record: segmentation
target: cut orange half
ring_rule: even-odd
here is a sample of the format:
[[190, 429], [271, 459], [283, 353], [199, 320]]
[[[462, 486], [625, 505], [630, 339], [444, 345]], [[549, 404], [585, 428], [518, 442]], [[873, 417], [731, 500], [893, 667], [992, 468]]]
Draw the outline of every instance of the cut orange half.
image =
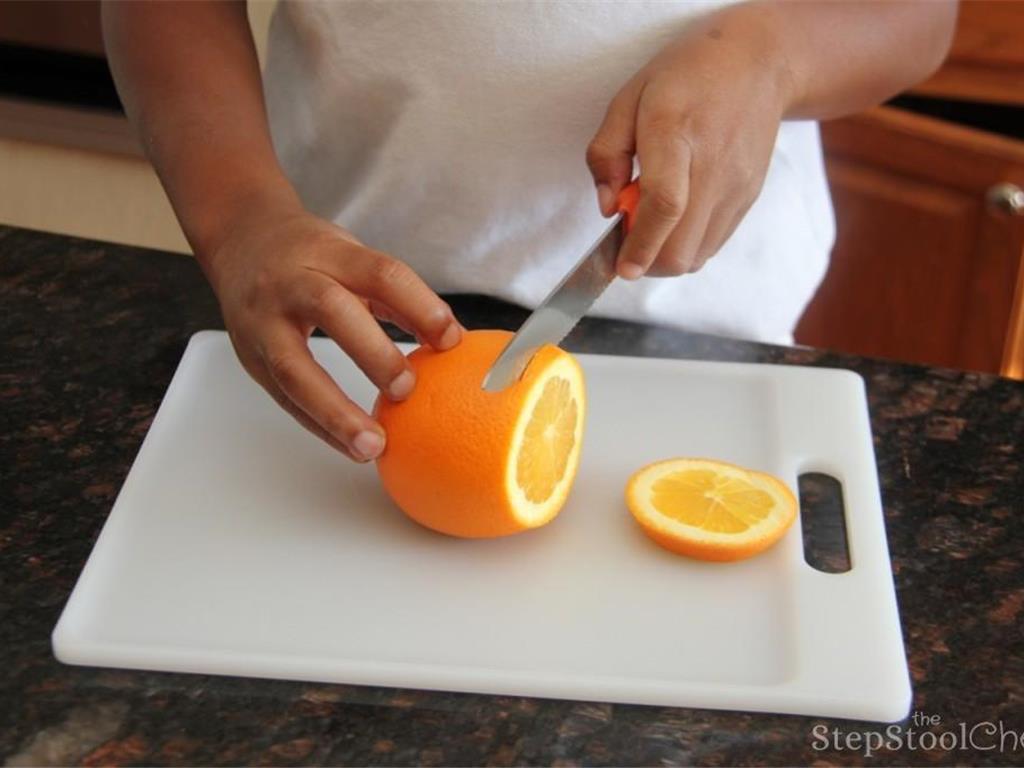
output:
[[441, 353], [422, 346], [408, 356], [418, 382], [410, 398], [397, 404], [380, 397], [374, 412], [386, 432], [386, 448], [376, 465], [386, 492], [409, 517], [434, 530], [461, 537], [495, 537], [541, 526], [553, 519], [566, 501], [578, 469], [585, 416], [584, 376], [574, 357], [555, 346], [545, 346], [534, 356], [520, 380], [498, 393], [482, 390], [484, 376], [512, 335], [503, 331], [471, 331], [452, 349]]
[[784, 483], [773, 476], [724, 462], [705, 459], [679, 458], [654, 463], [639, 470], [631, 477], [626, 490], [627, 507], [646, 534], [660, 545], [672, 551], [702, 560], [729, 561], [747, 558], [766, 550], [781, 538], [795, 520], [798, 506], [796, 498]]

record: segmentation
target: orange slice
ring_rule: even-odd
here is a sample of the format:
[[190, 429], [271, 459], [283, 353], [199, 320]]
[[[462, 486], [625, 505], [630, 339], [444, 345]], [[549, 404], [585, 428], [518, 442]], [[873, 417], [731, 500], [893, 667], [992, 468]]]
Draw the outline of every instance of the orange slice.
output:
[[374, 411], [387, 436], [386, 447], [376, 466], [386, 492], [409, 517], [434, 530], [461, 537], [495, 537], [541, 526], [553, 519], [564, 505], [578, 470], [585, 415], [584, 375], [574, 357], [554, 345], [542, 348], [532, 359], [521, 379], [501, 392], [486, 392], [481, 387], [485, 374], [512, 335], [503, 331], [470, 331], [454, 349], [439, 353], [422, 346], [407, 358], [418, 380], [411, 397], [397, 404], [380, 397]]
[[678, 458], [654, 463], [639, 470], [631, 477], [626, 490], [626, 500], [629, 510], [647, 535], [660, 545], [672, 551], [702, 560], [729, 561], [747, 558], [766, 550], [780, 539], [796, 518], [798, 502], [790, 490], [780, 479], [724, 462], [705, 459]]

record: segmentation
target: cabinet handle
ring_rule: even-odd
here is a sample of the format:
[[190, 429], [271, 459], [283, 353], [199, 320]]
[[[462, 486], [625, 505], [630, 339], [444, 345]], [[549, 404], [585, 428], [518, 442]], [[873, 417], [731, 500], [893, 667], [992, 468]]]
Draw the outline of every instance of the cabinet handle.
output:
[[1024, 215], [1024, 190], [1015, 184], [1008, 182], [1003, 182], [990, 187], [986, 194], [986, 200], [989, 206], [1004, 213], [1017, 216]]

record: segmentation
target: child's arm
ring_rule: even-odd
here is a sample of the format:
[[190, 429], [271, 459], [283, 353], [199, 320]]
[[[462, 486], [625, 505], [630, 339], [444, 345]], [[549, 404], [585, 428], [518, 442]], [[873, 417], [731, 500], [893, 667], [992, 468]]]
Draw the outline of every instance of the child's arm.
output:
[[767, 0], [730, 6], [694, 24], [631, 78], [614, 98], [587, 154], [603, 212], [610, 214], [616, 194], [629, 181], [634, 154], [639, 159], [641, 197], [635, 223], [623, 247], [618, 266], [620, 276], [677, 275], [697, 270], [729, 237], [759, 193], [767, 171], [781, 119], [826, 119], [862, 110], [923, 79], [940, 65], [951, 43], [957, 8], [956, 0], [875, 2], [818, 0], [792, 2]]
[[373, 419], [350, 401], [311, 356], [306, 339], [316, 326], [335, 339], [382, 391], [397, 399], [407, 396], [414, 382], [403, 356], [378, 326], [372, 314], [397, 323], [435, 347], [448, 348], [459, 341], [461, 330], [447, 305], [402, 263], [362, 245], [349, 233], [306, 212], [278, 164], [269, 136], [259, 68], [243, 2], [104, 2], [103, 27], [109, 59], [122, 101], [168, 194], [190, 244], [216, 292], [236, 351], [247, 371], [304, 426], [353, 458], [372, 459], [383, 449], [383, 431]]

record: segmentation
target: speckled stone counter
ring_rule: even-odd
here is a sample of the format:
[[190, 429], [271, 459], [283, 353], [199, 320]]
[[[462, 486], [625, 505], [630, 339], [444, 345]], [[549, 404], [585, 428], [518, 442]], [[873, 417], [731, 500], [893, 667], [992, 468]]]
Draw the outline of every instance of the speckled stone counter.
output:
[[[989, 376], [917, 367], [808, 350], [776, 348], [618, 322], [587, 320], [566, 341], [573, 351], [847, 367], [864, 375], [867, 383], [892, 559], [914, 689], [917, 718], [901, 725], [902, 746], [867, 758], [855, 734], [882, 733], [885, 726], [797, 717], [66, 667], [52, 657], [49, 637], [192, 332], [222, 326], [215, 301], [191, 258], [0, 227], [0, 758], [11, 764], [290, 764], [558, 765], [779, 764], [1024, 764], [1024, 744], [976, 729], [977, 740], [944, 750], [938, 735], [986, 723], [1024, 734], [1024, 385]], [[467, 327], [519, 325], [523, 310], [477, 297], [452, 297], [453, 306]], [[907, 729], [934, 734], [907, 746]], [[840, 728], [840, 741], [822, 734]]]

